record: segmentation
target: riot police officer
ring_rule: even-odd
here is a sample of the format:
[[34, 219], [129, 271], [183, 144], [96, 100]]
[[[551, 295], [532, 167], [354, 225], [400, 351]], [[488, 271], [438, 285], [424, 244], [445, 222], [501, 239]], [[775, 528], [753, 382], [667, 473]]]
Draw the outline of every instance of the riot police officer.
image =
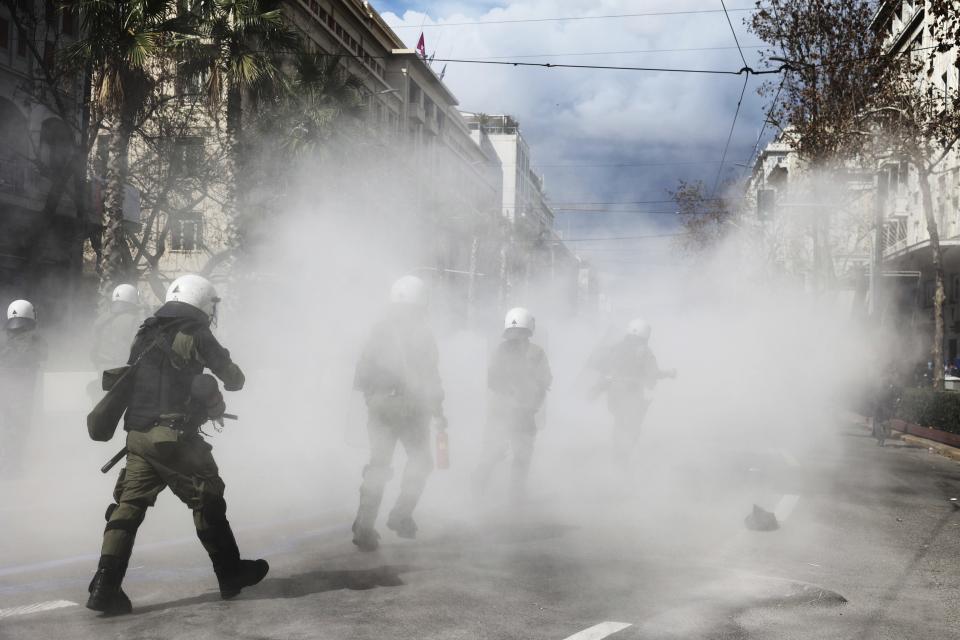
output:
[[502, 341], [493, 355], [488, 368], [488, 388], [491, 393], [488, 421], [485, 433], [481, 462], [474, 477], [476, 491], [482, 491], [496, 465], [505, 458], [508, 450], [512, 452], [512, 481], [515, 498], [523, 495], [532, 458], [537, 430], [535, 416], [542, 406], [552, 381], [548, 359], [543, 349], [530, 341], [535, 329], [535, 318], [526, 308], [513, 308], [506, 314]]
[[26, 300], [16, 300], [8, 306], [4, 330], [4, 339], [0, 347], [0, 475], [14, 476], [22, 466], [24, 449], [31, 428], [35, 396], [39, 370], [47, 356], [47, 346], [37, 328], [37, 314], [34, 305]]
[[225, 511], [224, 485], [208, 444], [198, 430], [207, 419], [206, 411], [190, 394], [194, 379], [208, 367], [222, 382], [228, 392], [242, 389], [245, 376], [209, 330], [219, 299], [211, 282], [198, 275], [185, 275], [175, 280], [168, 289], [164, 305], [142, 325], [134, 341], [128, 362], [134, 367], [131, 397], [125, 416], [127, 459], [114, 490], [115, 503], [108, 508], [100, 561], [91, 585], [87, 608], [109, 614], [129, 613], [133, 607], [121, 587], [138, 528], [160, 492], [167, 486], [192, 510], [198, 538], [210, 556], [223, 599], [235, 597], [243, 588], [259, 583], [270, 569], [265, 560], [242, 560]]
[[606, 392], [608, 408], [613, 417], [614, 425], [613, 443], [615, 458], [624, 465], [636, 444], [650, 403], [647, 392], [655, 387], [659, 380], [677, 375], [674, 370], [661, 370], [649, 345], [652, 327], [644, 318], [635, 318], [628, 324], [625, 336], [596, 363], [602, 377], [597, 391]]
[[114, 289], [111, 295], [109, 309], [98, 318], [94, 326], [93, 347], [91, 354], [91, 360], [98, 371], [120, 366], [128, 359], [131, 341], [143, 320], [143, 313], [138, 289], [131, 284], [121, 284]]
[[388, 310], [373, 328], [366, 342], [356, 369], [354, 387], [363, 393], [368, 410], [368, 431], [370, 442], [370, 459], [364, 469], [357, 515], [353, 525], [353, 542], [361, 551], [372, 551], [379, 546], [379, 536], [375, 526], [386, 482], [392, 477], [392, 458], [398, 441], [404, 447], [407, 457], [398, 499], [387, 519], [386, 526], [402, 538], [415, 538], [417, 526], [412, 516], [433, 466], [430, 444], [430, 421], [434, 422], [439, 430], [447, 428], [442, 406], [444, 396], [439, 373], [436, 341], [426, 323], [427, 293], [425, 282], [413, 276], [404, 276], [392, 286]]

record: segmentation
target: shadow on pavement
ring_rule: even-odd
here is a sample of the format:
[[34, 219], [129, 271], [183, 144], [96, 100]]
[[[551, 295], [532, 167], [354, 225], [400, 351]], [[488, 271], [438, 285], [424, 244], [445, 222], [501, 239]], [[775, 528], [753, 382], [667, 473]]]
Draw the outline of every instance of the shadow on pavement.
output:
[[[410, 572], [411, 567], [387, 565], [373, 569], [353, 570], [318, 570], [287, 577], [269, 578], [240, 595], [236, 600], [258, 600], [284, 598], [297, 598], [313, 594], [343, 589], [356, 590], [365, 590], [380, 587], [392, 587], [405, 585], [399, 574]], [[135, 608], [134, 614], [143, 614], [198, 604], [220, 602], [219, 593], [212, 592], [197, 596]]]

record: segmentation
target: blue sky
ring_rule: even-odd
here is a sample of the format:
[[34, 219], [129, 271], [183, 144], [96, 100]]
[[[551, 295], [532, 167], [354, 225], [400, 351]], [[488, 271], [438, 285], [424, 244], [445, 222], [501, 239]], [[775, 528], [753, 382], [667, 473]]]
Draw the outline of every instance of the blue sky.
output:
[[[620, 213], [557, 213], [557, 227], [569, 237], [646, 235], [670, 231], [677, 224], [671, 203], [659, 203], [681, 178], [714, 184], [743, 83], [743, 77], [655, 72], [527, 68], [449, 63], [445, 79], [466, 110], [515, 115], [532, 150], [534, 167], [544, 174], [550, 199], [561, 208], [570, 203], [597, 202], [640, 203], [590, 206]], [[412, 47], [423, 30], [428, 52], [440, 58], [468, 58], [599, 65], [738, 70], [743, 64], [725, 17], [713, 0], [517, 0], [497, 2], [390, 0], [371, 3]], [[674, 253], [669, 239], [575, 244], [579, 250], [609, 270], [628, 271], [671, 260]], [[748, 85], [722, 177], [739, 176], [753, 149], [763, 120], [764, 101], [756, 92], [762, 80], [752, 77]], [[733, 0], [726, 3], [749, 65], [760, 69], [757, 41], [742, 24], [753, 1]]]

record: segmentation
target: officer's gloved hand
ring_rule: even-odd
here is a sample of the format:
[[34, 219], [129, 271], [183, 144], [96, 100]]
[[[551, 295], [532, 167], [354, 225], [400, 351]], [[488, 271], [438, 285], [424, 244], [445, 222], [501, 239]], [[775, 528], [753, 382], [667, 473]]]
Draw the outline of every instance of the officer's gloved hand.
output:
[[434, 427], [437, 431], [444, 431], [448, 428], [448, 423], [446, 418], [443, 414], [439, 414], [434, 417], [433, 421]]
[[677, 370], [675, 369], [671, 369], [664, 371], [664, 376], [668, 378], [674, 379], [677, 378]]

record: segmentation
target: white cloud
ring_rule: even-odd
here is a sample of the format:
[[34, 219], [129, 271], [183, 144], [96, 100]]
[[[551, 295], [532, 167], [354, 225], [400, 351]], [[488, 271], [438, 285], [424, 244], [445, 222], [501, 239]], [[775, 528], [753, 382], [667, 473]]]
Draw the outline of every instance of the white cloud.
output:
[[[660, 196], [680, 178], [701, 178], [712, 184], [718, 165], [672, 165], [639, 169], [549, 167], [560, 164], [618, 164], [715, 160], [721, 156], [743, 81], [742, 77], [658, 72], [528, 68], [449, 63], [445, 79], [465, 110], [512, 114], [518, 119], [555, 200], [647, 199]], [[563, 0], [519, 0], [492, 7], [488, 3], [434, 2], [426, 12], [407, 10], [401, 15], [386, 12], [383, 17], [391, 24], [404, 26], [396, 32], [412, 47], [424, 29], [428, 54], [435, 52], [437, 58], [483, 59], [506, 55], [518, 60], [577, 64], [737, 70], [743, 65], [736, 49], [595, 55], [568, 55], [581, 53], [671, 49], [732, 47], [734, 42], [723, 13], [715, 13], [436, 27], [451, 23], [683, 11], [720, 8], [700, 0]], [[752, 77], [730, 154], [732, 162], [745, 162], [762, 120], [762, 103], [755, 90], [760, 80]], [[670, 222], [668, 215], [652, 217], [619, 216], [605, 219], [608, 227], [620, 231], [661, 226]], [[745, 11], [730, 14], [744, 46], [758, 42], [742, 25]], [[758, 68], [756, 49], [745, 49], [750, 65]], [[561, 57], [520, 58], [537, 54], [569, 54]], [[752, 4], [743, 0], [727, 4], [743, 8]], [[596, 224], [597, 217], [583, 224]]]

